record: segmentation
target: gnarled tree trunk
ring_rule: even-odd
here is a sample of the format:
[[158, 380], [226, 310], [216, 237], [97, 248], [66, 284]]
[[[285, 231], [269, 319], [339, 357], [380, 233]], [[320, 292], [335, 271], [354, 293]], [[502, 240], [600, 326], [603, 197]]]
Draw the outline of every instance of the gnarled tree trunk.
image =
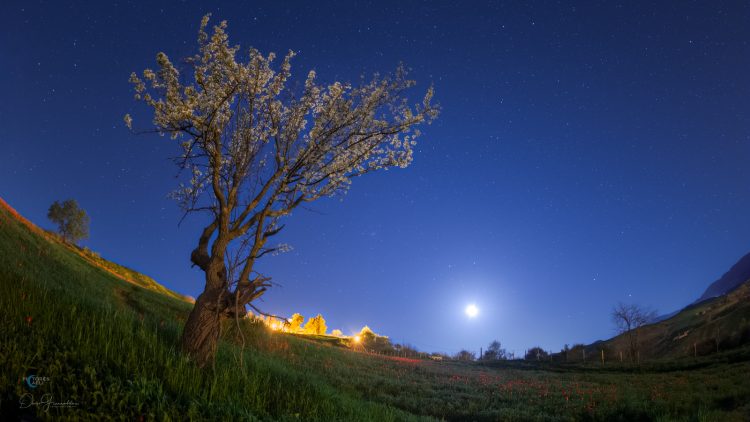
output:
[[206, 273], [206, 285], [203, 293], [199, 295], [185, 325], [181, 342], [182, 350], [188, 354], [199, 367], [204, 367], [214, 359], [218, 345], [222, 318], [225, 317], [229, 296], [226, 287], [225, 276], [226, 272], [223, 265], [214, 261], [204, 266]]
[[195, 362], [199, 367], [203, 367], [207, 364], [213, 361], [218, 344], [222, 314], [216, 307], [218, 296], [222, 291], [207, 290], [198, 297], [185, 325], [181, 342], [182, 350], [188, 354]]

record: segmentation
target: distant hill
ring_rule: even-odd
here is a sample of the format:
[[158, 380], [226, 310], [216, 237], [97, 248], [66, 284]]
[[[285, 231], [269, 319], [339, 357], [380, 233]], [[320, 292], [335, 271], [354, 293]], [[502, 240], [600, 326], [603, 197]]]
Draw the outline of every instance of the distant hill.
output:
[[744, 256], [727, 272], [720, 278], [711, 284], [695, 303], [701, 302], [705, 300], [727, 294], [742, 284], [750, 279], [750, 252]]
[[[678, 311], [659, 317], [652, 323], [640, 328], [639, 336], [643, 358], [660, 358], [711, 354], [721, 350], [750, 344], [750, 254], [743, 257], [725, 274], [718, 280], [711, 284], [697, 301]], [[599, 341], [584, 347], [588, 356], [598, 356], [604, 349], [606, 354], [617, 356], [628, 348], [628, 338], [625, 333], [607, 340]]]
[[[724, 295], [730, 292], [742, 284], [750, 279], [750, 252], [732, 266], [730, 270], [717, 280], [710, 284], [703, 294], [689, 306], [697, 304], [706, 300]], [[655, 323], [663, 321], [677, 315], [682, 309], [665, 314], [657, 316], [652, 322]]]

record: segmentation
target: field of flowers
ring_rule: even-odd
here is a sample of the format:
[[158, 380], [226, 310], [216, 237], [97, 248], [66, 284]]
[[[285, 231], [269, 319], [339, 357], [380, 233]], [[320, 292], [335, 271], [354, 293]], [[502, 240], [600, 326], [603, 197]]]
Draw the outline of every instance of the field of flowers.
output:
[[[366, 400], [387, 404], [414, 414], [449, 420], [735, 420], [749, 420], [750, 413], [750, 350], [738, 350], [706, 359], [647, 363], [641, 366], [617, 365], [548, 365], [516, 361], [487, 363], [443, 362], [330, 351], [330, 356], [320, 355], [313, 359], [303, 359], [298, 364], [325, 377], [330, 384]], [[278, 352], [280, 358], [290, 351]]]

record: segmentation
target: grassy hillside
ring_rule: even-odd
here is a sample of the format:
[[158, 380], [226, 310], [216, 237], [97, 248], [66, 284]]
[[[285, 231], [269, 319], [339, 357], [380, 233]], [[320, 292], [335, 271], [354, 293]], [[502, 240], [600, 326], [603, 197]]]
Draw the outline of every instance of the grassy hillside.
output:
[[100, 255], [86, 248], [81, 249], [75, 246], [65, 245], [71, 250], [81, 256], [94, 266], [98, 267], [123, 280], [160, 293], [173, 298], [183, 301], [193, 302], [192, 299], [170, 290], [158, 283], [150, 277], [128, 268], [102, 258]]
[[[0, 197], [0, 209], [1, 209], [31, 232], [51, 243], [64, 247], [85, 259], [88, 263], [109, 273], [113, 276], [127, 282], [132, 283], [177, 299], [185, 301], [192, 301], [192, 299], [170, 290], [158, 283], [150, 277], [116, 263], [104, 259], [98, 254], [86, 248], [81, 248], [75, 245], [62, 242], [60, 237], [55, 233], [48, 232], [38, 227], [23, 217]], [[21, 244], [22, 253], [27, 245]]]
[[646, 352], [651, 356], [688, 356], [695, 353], [702, 355], [713, 353], [717, 350], [731, 349], [750, 342], [750, 282], [746, 282], [726, 295], [705, 301], [687, 308], [671, 318], [660, 323], [645, 327], [643, 335], [644, 341], [648, 348]]
[[[208, 371], [199, 371], [176, 350], [180, 329], [191, 307], [189, 303], [123, 280], [32, 228], [3, 207], [0, 211], [0, 301], [2, 333], [0, 337], [0, 383], [2, 387], [2, 410], [4, 414], [23, 412], [17, 406], [22, 395], [29, 392], [21, 379], [31, 374], [47, 377], [51, 380], [33, 392], [37, 395], [48, 392], [57, 400], [78, 402], [76, 407], [51, 408], [46, 413], [35, 407], [24, 409], [39, 416], [76, 419], [90, 415], [106, 416], [131, 420], [145, 415], [146, 419], [183, 418], [241, 420], [263, 419], [374, 420], [399, 420], [412, 418], [396, 409], [340, 393], [309, 370], [300, 371], [275, 359], [274, 349], [283, 349], [292, 356], [304, 354], [311, 358], [323, 350], [311, 350], [308, 342], [274, 338], [262, 328], [244, 324], [242, 330], [254, 348], [243, 353], [229, 340], [222, 343], [215, 368]], [[226, 337], [232, 340], [234, 326], [227, 324]], [[238, 368], [241, 353], [243, 368]]]
[[[642, 359], [661, 359], [700, 356], [705, 356], [726, 350], [750, 345], [750, 279], [726, 295], [701, 302], [687, 307], [668, 319], [642, 327], [638, 332]], [[618, 359], [620, 351], [627, 355], [628, 341], [627, 333], [608, 340], [590, 345], [586, 347], [587, 355], [597, 358], [603, 350], [607, 359]], [[571, 353], [570, 360], [582, 360], [580, 353]]]
[[[191, 304], [175, 296], [123, 279], [14, 216], [10, 210], [0, 206], [0, 416], [0, 420], [30, 419], [51, 420], [303, 420], [340, 421], [477, 420], [747, 420], [750, 415], [750, 352], [746, 349], [638, 367], [607, 365], [558, 365], [506, 362], [487, 365], [374, 356], [314, 342], [300, 337], [275, 333], [247, 320], [225, 323], [216, 364], [210, 370], [199, 371], [176, 348], [180, 331]], [[20, 410], [19, 400], [27, 400], [30, 393], [38, 400], [48, 393], [54, 402], [76, 404], [64, 407], [31, 406]], [[48, 380], [33, 390], [26, 385], [25, 376], [45, 376]]]

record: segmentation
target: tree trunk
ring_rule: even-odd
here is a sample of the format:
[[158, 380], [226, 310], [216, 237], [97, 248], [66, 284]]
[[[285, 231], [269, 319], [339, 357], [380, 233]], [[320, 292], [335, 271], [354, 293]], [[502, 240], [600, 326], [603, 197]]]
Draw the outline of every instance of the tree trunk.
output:
[[204, 367], [214, 360], [218, 344], [220, 332], [220, 324], [223, 312], [221, 308], [223, 287], [219, 288], [211, 288], [207, 286], [206, 290], [198, 297], [185, 325], [181, 342], [182, 350], [190, 356], [199, 367]]

